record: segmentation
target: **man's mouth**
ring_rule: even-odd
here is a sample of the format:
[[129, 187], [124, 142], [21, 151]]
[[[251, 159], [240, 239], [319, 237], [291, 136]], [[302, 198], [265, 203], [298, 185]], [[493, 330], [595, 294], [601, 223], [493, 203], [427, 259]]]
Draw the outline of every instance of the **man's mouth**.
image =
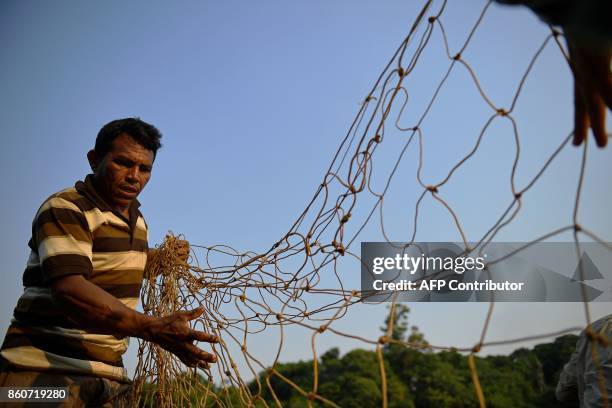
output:
[[121, 186], [120, 188], [121, 192], [125, 193], [128, 195], [137, 195], [139, 192], [140, 191], [136, 188], [129, 186]]

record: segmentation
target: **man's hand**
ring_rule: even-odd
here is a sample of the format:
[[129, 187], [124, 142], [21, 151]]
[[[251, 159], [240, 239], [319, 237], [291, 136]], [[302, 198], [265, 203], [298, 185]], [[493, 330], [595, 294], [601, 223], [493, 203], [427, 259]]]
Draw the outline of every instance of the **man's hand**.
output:
[[112, 334], [116, 336], [132, 336], [156, 343], [177, 356], [185, 365], [206, 368], [208, 364], [216, 361], [216, 357], [212, 354], [203, 351], [194, 345], [194, 341], [203, 341], [211, 343], [218, 343], [219, 339], [213, 335], [191, 329], [188, 322], [199, 317], [203, 311], [202, 307], [190, 311], [178, 312], [168, 316], [159, 318], [142, 314], [126, 306], [114, 296], [87, 280], [81, 275], [68, 275], [52, 281], [51, 286], [53, 298], [65, 311], [68, 319], [76, 324], [78, 328], [101, 334]]
[[218, 337], [207, 333], [191, 329], [188, 322], [197, 318], [203, 313], [203, 306], [190, 311], [178, 312], [171, 315], [161, 318], [154, 319], [146, 323], [143, 329], [143, 339], [156, 343], [168, 351], [174, 354], [187, 366], [192, 367], [208, 368], [208, 363], [216, 363], [216, 355], [205, 352], [194, 345], [194, 341], [202, 341], [210, 343], [219, 343]]
[[600, 148], [606, 146], [608, 137], [606, 130], [606, 106], [612, 110], [612, 73], [610, 66], [612, 55], [612, 0], [495, 0], [499, 3], [513, 5], [521, 4], [527, 6], [548, 24], [561, 27], [568, 45], [570, 66], [574, 77], [574, 145], [579, 145], [586, 141], [589, 127], [591, 128], [597, 144]]
[[575, 35], [572, 31], [566, 29], [564, 34], [568, 45], [570, 65], [575, 78], [574, 91], [575, 119], [573, 144], [580, 145], [586, 138], [589, 127], [591, 128], [597, 144], [600, 148], [606, 146], [608, 137], [606, 130], [606, 106], [612, 110], [612, 74], [610, 70], [610, 64], [612, 56], [612, 46], [596, 46], [588, 43], [585, 39]]

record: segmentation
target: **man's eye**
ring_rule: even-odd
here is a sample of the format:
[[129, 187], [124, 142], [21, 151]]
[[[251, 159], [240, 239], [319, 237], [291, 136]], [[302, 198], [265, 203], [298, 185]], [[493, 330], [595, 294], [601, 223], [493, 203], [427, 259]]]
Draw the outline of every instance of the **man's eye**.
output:
[[146, 166], [142, 166], [140, 169], [141, 172], [145, 172], [148, 173], [152, 171], [151, 167]]
[[115, 164], [116, 163], [121, 166], [126, 167], [132, 167], [133, 164], [131, 162], [124, 160], [122, 160], [118, 159], [120, 160], [115, 160]]

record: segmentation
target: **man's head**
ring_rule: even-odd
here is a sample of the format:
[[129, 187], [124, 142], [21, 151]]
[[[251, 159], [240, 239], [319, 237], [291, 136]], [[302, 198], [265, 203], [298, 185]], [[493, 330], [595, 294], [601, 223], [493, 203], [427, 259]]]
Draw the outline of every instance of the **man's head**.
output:
[[113, 121], [105, 125], [98, 134], [94, 149], [89, 151], [87, 156], [100, 192], [112, 207], [121, 212], [126, 212], [130, 205], [147, 183], [150, 177], [157, 150], [161, 147], [160, 139], [162, 135], [155, 127], [137, 118], [127, 118]]

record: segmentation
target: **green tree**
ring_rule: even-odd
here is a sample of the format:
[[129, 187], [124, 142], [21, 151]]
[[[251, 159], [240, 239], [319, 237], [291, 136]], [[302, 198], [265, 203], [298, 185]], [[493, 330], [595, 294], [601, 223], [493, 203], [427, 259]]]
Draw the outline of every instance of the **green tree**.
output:
[[408, 330], [408, 315], [410, 311], [409, 307], [405, 305], [400, 303], [395, 305], [395, 312], [392, 316], [393, 306], [388, 306], [389, 312], [384, 322], [384, 326], [380, 328], [384, 335], [388, 334], [390, 324], [392, 321], [393, 325], [391, 332], [391, 339], [398, 341], [405, 341], [405, 335]]
[[[404, 344], [391, 343], [384, 348], [383, 353], [388, 402], [390, 408], [409, 407], [429, 408], [440, 407], [460, 408], [477, 406], [475, 390], [471, 377], [467, 356], [456, 351], [446, 351], [434, 352], [430, 349], [412, 348]], [[507, 356], [493, 355], [476, 358], [477, 371], [488, 407], [492, 408], [563, 407], [555, 401], [554, 392], [560, 371], [574, 350], [577, 336], [569, 335], [556, 338], [553, 343], [539, 344], [532, 349], [520, 348]], [[350, 351], [342, 357], [338, 348], [332, 348], [321, 355], [318, 370], [318, 394], [344, 407], [379, 407], [383, 399], [379, 360], [375, 351], [358, 349]], [[399, 304], [393, 314], [389, 312], [381, 329], [385, 334], [392, 323], [391, 338], [399, 342], [410, 342], [427, 344], [425, 337], [415, 326], [408, 326], [409, 307]], [[313, 388], [313, 360], [279, 364], [274, 368], [308, 393]], [[297, 407], [308, 407], [309, 400], [276, 375], [269, 378], [276, 395], [284, 406]], [[235, 388], [223, 389], [213, 388], [218, 396], [234, 403], [239, 395]], [[271, 394], [264, 386], [261, 397], [270, 405], [274, 405]], [[254, 394], [257, 386], [252, 382], [249, 387]], [[265, 385], [265, 374], [260, 374], [260, 381]], [[312, 406], [319, 407], [324, 405], [314, 400]], [[257, 408], [264, 403], [256, 403]]]

